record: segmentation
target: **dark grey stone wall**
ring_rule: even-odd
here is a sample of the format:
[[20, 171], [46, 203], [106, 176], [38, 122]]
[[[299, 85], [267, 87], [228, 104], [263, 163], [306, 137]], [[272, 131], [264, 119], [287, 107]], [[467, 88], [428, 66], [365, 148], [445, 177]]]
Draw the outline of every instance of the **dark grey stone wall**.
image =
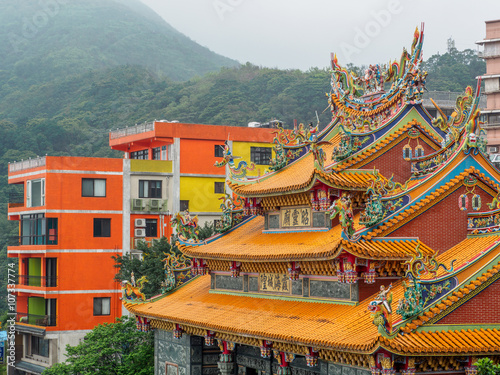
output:
[[155, 330], [155, 375], [165, 375], [167, 362], [178, 366], [178, 375], [202, 375], [202, 352], [203, 338], [184, 334], [181, 339], [177, 339], [173, 338], [173, 332], [169, 332], [162, 330]]
[[268, 221], [269, 225], [268, 228], [271, 229], [279, 229], [280, 227], [280, 216], [278, 215], [269, 215], [269, 217]]
[[[220, 352], [217, 346], [206, 346], [202, 337], [183, 335], [181, 339], [174, 339], [172, 333], [161, 330], [155, 330], [155, 375], [165, 375], [166, 362], [178, 365], [178, 375], [219, 375], [219, 370], [217, 364]], [[265, 359], [260, 356], [260, 348], [242, 345], [236, 345], [234, 356], [235, 366], [235, 373], [245, 374], [248, 368], [264, 371], [266, 375], [270, 375], [277, 372], [278, 364], [273, 357]], [[307, 367], [304, 356], [297, 356], [290, 365], [293, 375], [371, 375], [369, 369], [353, 367], [341, 364], [318, 361], [318, 367]]]
[[[350, 284], [340, 283], [330, 279], [323, 280], [319, 279], [305, 277], [291, 282], [291, 292], [287, 293], [276, 293], [282, 296], [301, 296], [307, 298], [316, 298], [336, 300], [354, 301], [358, 301], [359, 297], [358, 284]], [[213, 273], [211, 275], [211, 288], [213, 289], [249, 293], [259, 293], [258, 277], [248, 275], [244, 275], [234, 278], [229, 275], [224, 275]], [[269, 295], [274, 293], [261, 292], [264, 295]]]
[[233, 277], [226, 275], [217, 275], [219, 274], [215, 275], [215, 285], [216, 289], [223, 289], [228, 290], [243, 291], [243, 277]]

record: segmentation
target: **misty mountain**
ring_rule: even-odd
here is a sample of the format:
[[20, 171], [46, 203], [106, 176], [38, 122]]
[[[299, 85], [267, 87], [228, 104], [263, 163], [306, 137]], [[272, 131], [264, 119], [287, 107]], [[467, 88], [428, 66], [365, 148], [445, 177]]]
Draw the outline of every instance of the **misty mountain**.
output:
[[13, 72], [21, 82], [30, 84], [44, 82], [66, 75], [82, 73], [87, 71], [125, 65], [136, 65], [146, 67], [155, 74], [176, 81], [183, 81], [221, 68], [238, 66], [238, 62], [216, 54], [208, 49], [199, 45], [173, 28], [152, 10], [137, 0], [41, 0], [37, 1], [15, 0], [0, 0], [0, 83], [6, 72]]

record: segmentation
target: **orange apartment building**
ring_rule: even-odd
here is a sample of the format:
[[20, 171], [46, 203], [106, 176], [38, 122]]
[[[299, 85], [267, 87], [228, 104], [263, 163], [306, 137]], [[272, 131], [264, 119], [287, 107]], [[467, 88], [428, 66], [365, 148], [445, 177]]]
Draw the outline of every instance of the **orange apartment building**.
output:
[[272, 154], [270, 143], [273, 137], [271, 129], [232, 127], [159, 122], [151, 123], [110, 132], [110, 147], [124, 152], [124, 159], [76, 157], [45, 157], [9, 164], [9, 184], [19, 185], [20, 199], [10, 201], [8, 211], [9, 219], [19, 221], [19, 240], [16, 245], [8, 247], [8, 257], [19, 258], [19, 281], [16, 287], [17, 301], [17, 343], [19, 348], [16, 369], [20, 374], [40, 374], [47, 366], [64, 361], [66, 344], [76, 345], [92, 328], [101, 323], [112, 322], [123, 314], [121, 302], [121, 286], [114, 279], [116, 271], [112, 257], [130, 253], [140, 255], [136, 248], [138, 241], [150, 241], [172, 234], [171, 214], [188, 208], [192, 215], [199, 215], [201, 222], [214, 220], [220, 217], [220, 198], [224, 196], [225, 169], [214, 167], [214, 162], [222, 160], [222, 146], [228, 138], [234, 155], [258, 163], [252, 173], [263, 174]]
[[17, 343], [22, 344], [22, 356], [16, 366], [19, 373], [41, 373], [45, 367], [64, 360], [65, 344], [77, 344], [87, 332], [100, 323], [111, 322], [122, 315], [120, 285], [115, 281], [112, 255], [121, 255], [123, 187], [123, 162], [118, 159], [78, 158], [70, 157], [47, 157], [9, 164], [9, 183], [21, 186], [23, 199], [9, 204], [8, 214], [10, 219], [19, 221], [19, 246], [8, 246], [8, 257], [19, 257], [19, 279], [16, 287], [17, 299]]

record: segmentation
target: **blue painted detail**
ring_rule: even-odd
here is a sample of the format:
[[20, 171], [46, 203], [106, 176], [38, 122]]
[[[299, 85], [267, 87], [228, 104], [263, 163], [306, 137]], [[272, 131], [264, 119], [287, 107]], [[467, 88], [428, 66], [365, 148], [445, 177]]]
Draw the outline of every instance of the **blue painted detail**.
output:
[[457, 277], [452, 277], [445, 280], [433, 281], [434, 282], [425, 283], [424, 281], [420, 281], [422, 288], [422, 299], [424, 303], [423, 306], [424, 309], [432, 304], [436, 301], [440, 299], [450, 291], [454, 290], [458, 284]]

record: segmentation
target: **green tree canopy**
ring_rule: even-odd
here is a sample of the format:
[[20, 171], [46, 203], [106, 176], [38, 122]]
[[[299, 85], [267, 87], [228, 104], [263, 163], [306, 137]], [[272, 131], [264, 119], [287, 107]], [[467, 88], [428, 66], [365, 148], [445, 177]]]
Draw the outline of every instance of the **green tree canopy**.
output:
[[152, 332], [142, 332], [137, 330], [135, 320], [127, 317], [121, 317], [114, 323], [106, 323], [95, 327], [91, 332], [87, 334], [82, 342], [76, 346], [67, 346], [67, 360], [63, 363], [57, 364], [43, 372], [43, 375], [92, 375], [96, 374], [117, 375], [151, 375], [154, 371], [154, 338]]

